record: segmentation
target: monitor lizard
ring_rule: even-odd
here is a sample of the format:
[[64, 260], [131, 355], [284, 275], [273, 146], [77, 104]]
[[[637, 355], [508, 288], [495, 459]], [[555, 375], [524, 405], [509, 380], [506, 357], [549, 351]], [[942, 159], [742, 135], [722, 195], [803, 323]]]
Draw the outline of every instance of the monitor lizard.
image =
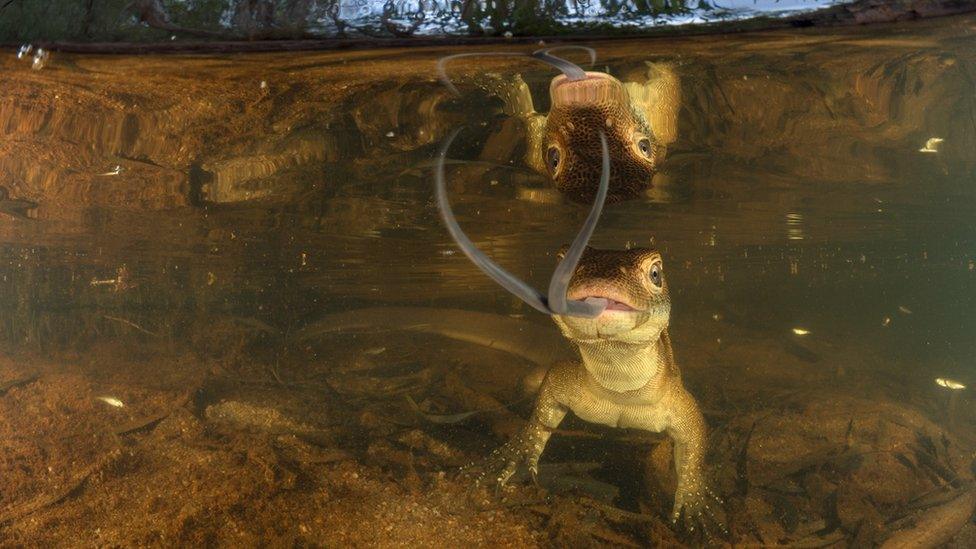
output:
[[684, 387], [672, 351], [668, 330], [671, 308], [661, 254], [651, 249], [598, 250], [587, 247], [607, 196], [610, 167], [609, 147], [603, 130], [598, 131], [602, 164], [595, 202], [587, 219], [572, 245], [562, 250], [546, 296], [497, 265], [473, 245], [458, 225], [447, 198], [443, 163], [456, 132], [452, 133], [440, 150], [435, 175], [437, 202], [444, 224], [463, 252], [488, 276], [541, 312], [550, 314], [564, 336], [578, 347], [580, 360], [555, 363], [547, 372], [541, 383], [532, 416], [521, 432], [492, 454], [480, 479], [490, 478], [496, 483], [505, 485], [520, 465], [526, 464], [534, 477], [538, 472], [538, 461], [552, 433], [570, 411], [585, 421], [616, 427], [667, 432], [674, 441], [674, 462], [678, 482], [670, 519], [690, 532], [703, 531], [710, 536], [714, 526], [726, 532], [718, 513], [723, 503], [705, 481], [706, 424], [696, 401]]

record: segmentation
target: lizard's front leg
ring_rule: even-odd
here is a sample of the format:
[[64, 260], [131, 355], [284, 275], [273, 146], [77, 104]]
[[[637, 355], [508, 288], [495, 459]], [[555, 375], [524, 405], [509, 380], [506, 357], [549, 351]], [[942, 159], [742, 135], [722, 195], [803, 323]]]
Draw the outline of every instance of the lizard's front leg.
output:
[[497, 484], [504, 485], [523, 463], [527, 465], [534, 481], [537, 477], [539, 459], [552, 433], [565, 416], [568, 410], [556, 398], [548, 376], [541, 387], [533, 413], [523, 429], [504, 445], [493, 452], [489, 458], [483, 477], [491, 475]]
[[727, 534], [726, 528], [718, 513], [723, 501], [711, 490], [707, 482], [704, 471], [704, 458], [706, 446], [706, 428], [704, 419], [695, 400], [684, 388], [679, 386], [673, 394], [667, 430], [674, 442], [674, 457], [677, 480], [677, 485], [671, 519], [675, 523], [682, 519], [684, 527], [693, 532], [697, 525], [708, 536], [710, 526], [714, 525]]

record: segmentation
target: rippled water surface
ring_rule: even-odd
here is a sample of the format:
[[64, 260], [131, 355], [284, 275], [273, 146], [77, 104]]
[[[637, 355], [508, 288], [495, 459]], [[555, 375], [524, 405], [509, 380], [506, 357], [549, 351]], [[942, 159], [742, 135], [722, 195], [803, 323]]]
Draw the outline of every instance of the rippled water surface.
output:
[[[455, 98], [435, 79], [435, 61], [453, 49], [414, 49], [268, 55], [124, 57], [54, 55], [40, 71], [7, 51], [0, 63], [0, 252], [0, 537], [29, 545], [81, 539], [97, 543], [451, 543], [453, 537], [520, 545], [673, 542], [666, 520], [671, 494], [642, 465], [663, 439], [569, 420], [545, 453], [547, 502], [527, 484], [476, 507], [444, 498], [453, 469], [487, 455], [529, 411], [517, 388], [531, 361], [495, 342], [532, 326], [557, 346], [561, 337], [551, 321], [506, 294], [460, 254], [441, 224], [433, 199], [432, 158], [445, 135], [463, 125], [448, 162], [451, 201], [465, 230], [492, 258], [539, 287], [546, 285], [558, 248], [572, 239], [588, 208], [564, 198], [523, 161], [526, 128], [474, 85]], [[939, 386], [976, 383], [976, 47], [974, 18], [958, 18], [881, 28], [595, 43], [598, 69], [625, 79], [662, 62], [680, 78], [677, 139], [649, 189], [637, 199], [607, 206], [593, 241], [600, 248], [651, 246], [662, 251], [672, 296], [671, 334], [686, 385], [702, 406], [710, 429], [708, 466], [725, 500], [733, 538], [745, 543], [870, 543], [919, 532], [965, 546], [976, 534], [965, 513], [976, 420], [968, 390]], [[540, 112], [548, 111], [549, 70], [529, 62], [494, 58], [452, 64], [458, 78], [488, 72], [523, 75]], [[477, 322], [443, 309], [491, 313], [494, 323]], [[453, 329], [430, 327], [438, 317]]]

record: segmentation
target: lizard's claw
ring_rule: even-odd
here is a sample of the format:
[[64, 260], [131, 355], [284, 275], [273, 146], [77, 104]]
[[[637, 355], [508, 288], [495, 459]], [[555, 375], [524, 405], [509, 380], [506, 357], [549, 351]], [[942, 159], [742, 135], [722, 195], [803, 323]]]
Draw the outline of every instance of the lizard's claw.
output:
[[494, 451], [480, 466], [481, 472], [474, 477], [477, 484], [490, 483], [500, 487], [505, 485], [523, 464], [527, 464], [534, 482], [538, 473], [538, 462], [541, 451], [540, 445], [534, 443], [534, 438], [523, 434], [515, 437], [507, 443]]
[[482, 477], [500, 486], [504, 486], [518, 470], [519, 466], [526, 462], [527, 456], [527, 452], [523, 445], [519, 444], [519, 438], [517, 437], [501, 447], [497, 449], [489, 456], [484, 465], [484, 470]]
[[724, 522], [723, 500], [713, 492], [710, 487], [703, 485], [685, 489], [680, 487], [675, 496], [675, 502], [671, 516], [672, 524], [683, 530], [690, 536], [702, 539], [707, 543], [715, 540], [717, 532], [722, 538], [728, 538], [729, 532]]

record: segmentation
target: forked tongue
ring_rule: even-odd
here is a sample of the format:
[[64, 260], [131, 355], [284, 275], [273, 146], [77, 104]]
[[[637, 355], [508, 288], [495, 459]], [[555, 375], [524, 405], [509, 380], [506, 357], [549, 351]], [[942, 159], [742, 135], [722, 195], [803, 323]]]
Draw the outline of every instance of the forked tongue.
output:
[[555, 269], [551, 278], [547, 297], [498, 265], [476, 247], [459, 226], [447, 199], [444, 165], [448, 149], [460, 130], [458, 128], [448, 137], [438, 154], [435, 176], [435, 185], [438, 207], [445, 225], [452, 237], [464, 253], [475, 265], [496, 282], [520, 299], [537, 310], [547, 314], [593, 318], [601, 314], [609, 303], [607, 299], [592, 297], [584, 301], [568, 300], [567, 293], [569, 283], [588, 242], [596, 227], [608, 192], [610, 163], [607, 141], [603, 130], [599, 132], [602, 150], [602, 171], [596, 199], [579, 233]]

